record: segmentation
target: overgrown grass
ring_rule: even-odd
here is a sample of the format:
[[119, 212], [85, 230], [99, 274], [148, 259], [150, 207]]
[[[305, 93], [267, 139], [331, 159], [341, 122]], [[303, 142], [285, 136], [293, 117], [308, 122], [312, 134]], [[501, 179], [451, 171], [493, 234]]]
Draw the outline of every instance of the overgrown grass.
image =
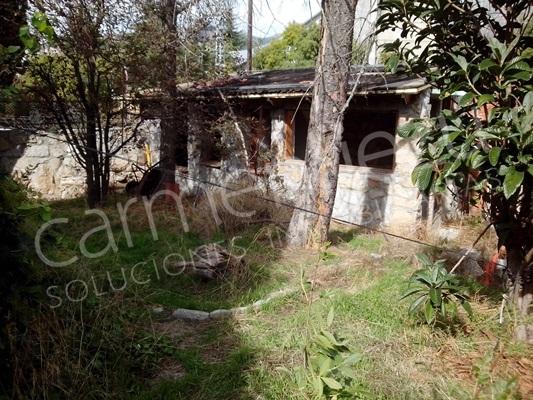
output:
[[[332, 246], [323, 251], [287, 251], [272, 245], [266, 229], [247, 223], [235, 236], [220, 231], [203, 234], [184, 232], [175, 211], [161, 206], [155, 214], [158, 238], [154, 240], [141, 206], [131, 207], [129, 222], [133, 246], [129, 248], [116, 208], [106, 209], [118, 249], [93, 259], [81, 257], [78, 243], [84, 233], [102, 223], [97, 215], [84, 215], [83, 203], [65, 202], [54, 206], [55, 217], [68, 217], [70, 223], [55, 226], [45, 249], [51, 258], [62, 259], [78, 256], [80, 260], [66, 269], [49, 271], [57, 287], [53, 292], [65, 302], [50, 315], [58, 324], [59, 341], [42, 341], [51, 369], [57, 368], [57, 374], [48, 374], [50, 385], [65, 385], [48, 390], [61, 398], [210, 399], [308, 399], [312, 392], [298, 388], [294, 371], [305, 369], [304, 350], [313, 334], [325, 326], [328, 310], [334, 308], [335, 318], [331, 329], [349, 340], [350, 346], [363, 356], [356, 368], [360, 397], [366, 399], [490, 398], [508, 382], [521, 371], [519, 365], [533, 366], [524, 361], [532, 356], [531, 349], [512, 344], [510, 339], [511, 324], [497, 326], [498, 305], [493, 299], [479, 295], [474, 303], [476, 318], [448, 331], [431, 329], [407, 318], [407, 304], [398, 300], [413, 269], [412, 256], [420, 249], [386, 241], [380, 236], [357, 232], [340, 233]], [[216, 240], [243, 253], [249, 273], [222, 281], [204, 282], [186, 274], [171, 276], [162, 269], [164, 259], [171, 253], [186, 257], [196, 246]], [[209, 310], [246, 305], [282, 287], [297, 288], [296, 292], [267, 304], [260, 309], [225, 321], [185, 322], [172, 319], [170, 312], [177, 308]], [[73, 278], [95, 283], [82, 302], [67, 302], [65, 286]], [[520, 390], [525, 399], [533, 386], [532, 369], [526, 369], [512, 391]], [[95, 252], [105, 247], [109, 239], [104, 231], [89, 237], [88, 250]], [[80, 287], [73, 287], [70, 296], [80, 296]], [[506, 362], [484, 361], [487, 355]], [[163, 306], [163, 312], [153, 312], [157, 306]], [[134, 265], [136, 281], [132, 279], [131, 272]], [[188, 206], [187, 213], [195, 213], [194, 208]], [[66, 354], [58, 358], [58, 349]]]

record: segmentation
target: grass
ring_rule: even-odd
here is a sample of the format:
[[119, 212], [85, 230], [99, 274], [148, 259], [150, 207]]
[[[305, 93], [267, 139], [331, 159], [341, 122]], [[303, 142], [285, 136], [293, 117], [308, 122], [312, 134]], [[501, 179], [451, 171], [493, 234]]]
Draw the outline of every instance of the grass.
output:
[[[514, 391], [520, 391], [524, 399], [533, 392], [532, 369], [528, 369], [533, 351], [510, 341], [511, 325], [497, 326], [498, 304], [489, 297], [479, 295], [474, 303], [476, 317], [473, 322], [466, 319], [454, 331], [432, 330], [407, 318], [407, 303], [398, 300], [413, 269], [412, 256], [420, 249], [393, 241], [388, 243], [380, 236], [358, 232], [342, 232], [336, 241], [324, 251], [288, 251], [271, 246], [263, 231], [252, 225], [241, 231], [235, 240], [219, 232], [210, 237], [183, 231], [174, 213], [161, 207], [156, 214], [158, 240], [154, 240], [140, 207], [133, 207], [130, 224], [133, 247], [129, 247], [116, 209], [106, 209], [118, 249], [92, 259], [79, 256], [79, 240], [87, 230], [102, 225], [98, 216], [85, 216], [80, 202], [64, 202], [54, 206], [56, 217], [69, 217], [69, 223], [55, 226], [47, 251], [51, 257], [64, 260], [77, 255], [81, 260], [64, 271], [54, 271], [58, 288], [56, 293], [66, 302], [65, 282], [73, 278], [95, 281], [100, 295], [91, 289], [84, 305], [99, 316], [108, 315], [108, 325], [95, 325], [95, 329], [109, 329], [104, 338], [114, 344], [102, 355], [107, 374], [116, 376], [86, 398], [184, 399], [308, 399], [311, 393], [298, 387], [294, 372], [304, 368], [304, 348], [314, 334], [326, 325], [327, 312], [333, 308], [335, 316], [331, 329], [348, 339], [352, 349], [364, 356], [356, 368], [360, 398], [371, 399], [494, 398], [496, 393], [512, 386], [512, 378], [521, 376]], [[214, 240], [246, 251], [247, 274], [220, 282], [202, 282], [188, 275], [171, 276], [162, 270], [163, 261], [170, 253], [185, 256], [195, 247]], [[189, 323], [172, 319], [169, 313], [176, 308], [210, 310], [246, 305], [282, 287], [300, 288], [297, 292], [264, 305], [261, 309], [226, 321]], [[96, 253], [109, 243], [108, 233], [101, 231], [87, 239], [87, 248]], [[74, 343], [100, 354], [97, 341], [102, 335], [86, 336]], [[113, 368], [107, 359], [122, 346], [129, 361]], [[84, 369], [98, 368], [89, 357]], [[115, 324], [113, 316], [118, 305], [121, 317]], [[164, 312], [155, 314], [151, 309], [162, 305]], [[132, 279], [132, 268], [139, 263], [145, 263], [136, 268]]]

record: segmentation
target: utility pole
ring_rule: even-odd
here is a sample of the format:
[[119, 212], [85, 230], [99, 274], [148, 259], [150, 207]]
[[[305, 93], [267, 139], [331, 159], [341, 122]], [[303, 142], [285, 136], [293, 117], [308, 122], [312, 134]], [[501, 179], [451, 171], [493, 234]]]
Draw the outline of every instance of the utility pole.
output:
[[253, 67], [252, 63], [253, 51], [252, 53], [253, 41], [253, 0], [248, 0], [248, 16], [247, 47], [247, 71], [251, 73]]

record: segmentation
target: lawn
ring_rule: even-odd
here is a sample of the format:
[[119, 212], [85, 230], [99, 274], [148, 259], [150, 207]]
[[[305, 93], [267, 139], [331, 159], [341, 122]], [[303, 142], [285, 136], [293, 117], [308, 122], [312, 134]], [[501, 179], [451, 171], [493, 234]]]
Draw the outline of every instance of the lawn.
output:
[[[48, 379], [62, 383], [46, 390], [73, 398], [192, 399], [313, 399], [312, 388], [296, 378], [306, 374], [305, 350], [319, 331], [325, 329], [345, 338], [352, 353], [360, 355], [350, 387], [363, 399], [485, 399], [530, 398], [533, 394], [533, 350], [511, 341], [514, 317], [506, 311], [504, 324], [499, 325], [499, 297], [486, 295], [474, 284], [473, 320], [462, 314], [452, 327], [431, 329], [407, 315], [408, 300], [399, 300], [416, 265], [414, 254], [425, 250], [415, 245], [380, 235], [337, 228], [329, 245], [316, 251], [288, 250], [272, 239], [278, 231], [275, 226], [246, 224], [235, 235], [213, 230], [206, 234], [201, 217], [193, 205], [187, 205], [185, 210], [191, 221], [191, 231], [185, 233], [175, 211], [163, 205], [154, 212], [158, 238], [154, 240], [145, 212], [138, 204], [132, 207], [128, 216], [132, 247], [128, 242], [116, 208], [105, 208], [118, 250], [93, 258], [81, 257], [78, 247], [84, 233], [102, 223], [97, 215], [84, 215], [83, 203], [72, 201], [54, 204], [54, 217], [67, 217], [68, 223], [54, 226], [45, 249], [50, 258], [65, 260], [76, 255], [80, 259], [71, 266], [49, 271], [47, 278], [57, 298], [47, 297], [48, 304], [61, 306], [45, 312], [61, 322], [55, 344], [62, 344], [65, 354], [60, 356], [48, 349]], [[206, 282], [186, 274], [169, 274], [162, 268], [166, 256], [178, 254], [185, 257], [197, 246], [216, 241], [242, 255], [247, 269], [223, 280]], [[252, 310], [225, 320], [185, 321], [173, 318], [172, 311], [178, 308], [208, 311], [247, 305], [283, 288], [294, 289], [291, 293]], [[87, 249], [95, 254], [110, 242], [105, 230], [92, 234], [87, 241]], [[330, 309], [334, 318], [327, 328]]]

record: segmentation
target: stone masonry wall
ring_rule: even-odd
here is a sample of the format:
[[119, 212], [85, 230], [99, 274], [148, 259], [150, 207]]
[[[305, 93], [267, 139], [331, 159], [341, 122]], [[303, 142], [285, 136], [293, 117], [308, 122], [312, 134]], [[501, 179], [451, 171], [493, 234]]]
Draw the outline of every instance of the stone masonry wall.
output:
[[[49, 133], [44, 135], [34, 134], [29, 134], [12, 129], [0, 128], [0, 165], [3, 171], [8, 171], [17, 180], [46, 199], [51, 200], [68, 199], [85, 195], [85, 173], [82, 167], [78, 165], [68, 144], [64, 142], [63, 137]], [[156, 163], [159, 158], [159, 120], [145, 120], [139, 129], [137, 139], [126, 146], [112, 159], [111, 170], [111, 187], [124, 187], [123, 181], [136, 178], [132, 168], [133, 162], [146, 167], [146, 160], [144, 143], [149, 143], [152, 155], [152, 162]]]
[[[418, 152], [415, 141], [403, 139], [396, 135], [394, 146], [394, 168], [389, 170], [367, 167], [340, 165], [337, 194], [332, 216], [351, 222], [367, 226], [385, 226], [398, 231], [409, 231], [417, 229], [417, 224], [421, 218], [424, 199], [411, 181], [411, 173], [418, 162]], [[271, 148], [276, 158], [273, 162], [269, 186], [278, 189], [279, 194], [293, 201], [298, 193], [304, 167], [304, 161], [284, 158], [284, 109], [275, 109], [271, 114]], [[389, 100], [386, 106], [388, 110], [395, 110], [398, 115], [398, 126], [414, 118], [428, 117], [430, 113], [430, 92], [426, 90], [418, 95], [399, 98], [395, 104]], [[189, 159], [189, 174], [205, 182], [215, 182], [219, 184], [234, 182], [239, 171], [226, 171], [222, 168], [211, 168], [201, 165], [199, 152], [189, 152], [197, 156]], [[178, 181], [183, 191], [192, 191], [196, 186], [195, 182], [179, 177]], [[191, 134], [189, 145], [194, 144], [194, 138]], [[376, 111], [384, 110], [383, 106], [378, 105]], [[370, 119], [372, 110], [368, 110]], [[195, 131], [191, 128], [190, 133]]]

